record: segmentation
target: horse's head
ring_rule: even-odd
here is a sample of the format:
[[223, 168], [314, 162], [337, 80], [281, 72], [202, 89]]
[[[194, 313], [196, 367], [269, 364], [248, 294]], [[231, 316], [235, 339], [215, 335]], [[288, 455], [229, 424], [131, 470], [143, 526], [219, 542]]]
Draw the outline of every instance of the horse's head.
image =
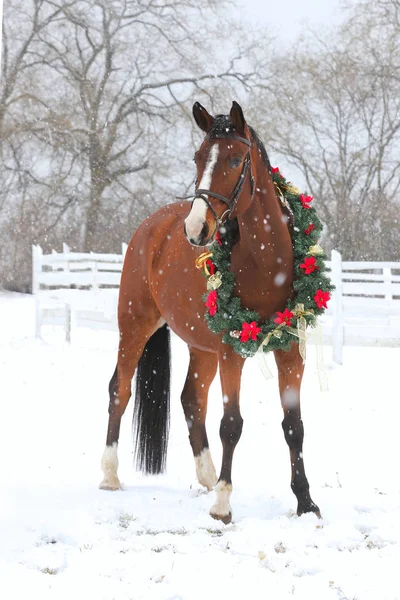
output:
[[253, 183], [252, 178], [250, 157], [251, 135], [239, 103], [233, 102], [229, 116], [225, 115], [212, 116], [197, 101], [193, 107], [193, 113], [196, 123], [207, 134], [195, 157], [197, 170], [196, 189], [190, 212], [185, 221], [185, 234], [191, 244], [197, 246], [205, 246], [213, 242], [219, 227], [226, 219], [233, 218], [248, 208], [251, 200]]

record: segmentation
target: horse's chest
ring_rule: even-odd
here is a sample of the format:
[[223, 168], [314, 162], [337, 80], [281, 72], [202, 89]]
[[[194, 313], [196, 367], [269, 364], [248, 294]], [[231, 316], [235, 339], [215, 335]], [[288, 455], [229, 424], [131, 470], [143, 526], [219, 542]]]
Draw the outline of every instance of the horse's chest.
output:
[[278, 264], [264, 265], [259, 265], [249, 256], [244, 259], [238, 259], [232, 258], [232, 270], [235, 274], [235, 287], [234, 294], [241, 299], [243, 307], [255, 310], [260, 313], [261, 318], [268, 318], [278, 310], [284, 310], [287, 299], [291, 296], [292, 290], [292, 276], [290, 267]]

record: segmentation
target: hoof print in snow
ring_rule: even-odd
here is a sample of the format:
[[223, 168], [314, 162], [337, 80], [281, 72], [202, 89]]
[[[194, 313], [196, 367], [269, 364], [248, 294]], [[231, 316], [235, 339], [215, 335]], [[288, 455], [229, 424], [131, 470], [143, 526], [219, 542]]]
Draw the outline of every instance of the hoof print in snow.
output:
[[199, 488], [191, 488], [190, 493], [190, 497], [192, 498], [196, 498], [201, 496], [206, 495], [209, 493], [209, 490], [203, 487]]
[[275, 553], [286, 553], [286, 548], [281, 541], [274, 546]]
[[41, 569], [41, 572], [45, 574], [51, 575], [55, 575], [58, 574], [59, 570], [55, 568], [51, 568], [48, 567]]

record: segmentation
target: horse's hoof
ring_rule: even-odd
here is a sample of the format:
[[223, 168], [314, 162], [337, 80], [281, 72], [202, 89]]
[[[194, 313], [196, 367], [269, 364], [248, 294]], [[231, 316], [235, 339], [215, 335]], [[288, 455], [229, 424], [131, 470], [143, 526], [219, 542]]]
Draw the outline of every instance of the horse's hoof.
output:
[[232, 520], [232, 513], [230, 512], [226, 515], [221, 515], [217, 513], [213, 512], [210, 511], [210, 515], [213, 519], [221, 521], [226, 525], [230, 524]]
[[115, 491], [122, 490], [122, 486], [118, 479], [116, 480], [108, 480], [104, 479], [99, 485], [99, 489], [107, 491]]
[[316, 515], [318, 519], [322, 519], [322, 516], [319, 508], [314, 503], [310, 503], [312, 504], [305, 506], [302, 507], [298, 506], [297, 513], [298, 516], [301, 516], [303, 514], [312, 512]]

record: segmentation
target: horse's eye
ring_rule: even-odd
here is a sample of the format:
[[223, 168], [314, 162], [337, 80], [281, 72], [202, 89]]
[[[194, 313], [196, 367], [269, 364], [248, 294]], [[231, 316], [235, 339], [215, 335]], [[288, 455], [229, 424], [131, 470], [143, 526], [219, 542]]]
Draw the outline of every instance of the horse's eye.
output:
[[229, 160], [229, 165], [231, 168], [235, 168], [239, 167], [241, 163], [241, 159], [239, 157], [235, 157]]

